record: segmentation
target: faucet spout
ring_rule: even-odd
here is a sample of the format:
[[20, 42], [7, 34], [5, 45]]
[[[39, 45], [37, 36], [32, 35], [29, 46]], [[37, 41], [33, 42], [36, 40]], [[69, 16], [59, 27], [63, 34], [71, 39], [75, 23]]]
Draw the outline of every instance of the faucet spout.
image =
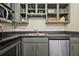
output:
[[1, 32], [3, 32], [3, 29], [1, 23], [0, 26]]
[[35, 33], [38, 33], [38, 29], [36, 28], [34, 29]]

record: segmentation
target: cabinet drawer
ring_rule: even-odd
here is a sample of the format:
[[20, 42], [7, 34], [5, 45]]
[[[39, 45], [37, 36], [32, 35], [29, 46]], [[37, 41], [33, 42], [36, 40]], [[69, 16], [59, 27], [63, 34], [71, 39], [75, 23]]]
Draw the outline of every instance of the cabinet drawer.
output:
[[70, 38], [71, 42], [79, 42], [79, 37], [72, 37]]
[[33, 38], [33, 41], [36, 42], [48, 42], [48, 38], [40, 37], [36, 38]]
[[35, 37], [37, 38], [32, 37], [34, 38], [30, 37], [32, 38], [23, 38], [21, 39], [25, 42], [48, 42], [48, 38], [42, 37], [37, 37], [39, 38]]

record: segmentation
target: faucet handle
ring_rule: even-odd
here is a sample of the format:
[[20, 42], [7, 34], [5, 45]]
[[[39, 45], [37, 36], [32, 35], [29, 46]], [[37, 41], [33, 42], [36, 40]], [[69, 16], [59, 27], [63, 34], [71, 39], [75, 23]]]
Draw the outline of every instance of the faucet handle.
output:
[[37, 34], [38, 33], [38, 29], [36, 28], [34, 28], [34, 30]]
[[2, 33], [3, 31], [2, 24], [0, 24], [0, 29]]

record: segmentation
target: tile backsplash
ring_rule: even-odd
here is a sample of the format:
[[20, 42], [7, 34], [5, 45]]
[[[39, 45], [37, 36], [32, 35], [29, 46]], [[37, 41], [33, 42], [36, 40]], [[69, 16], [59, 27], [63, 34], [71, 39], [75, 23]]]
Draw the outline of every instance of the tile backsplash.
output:
[[50, 25], [46, 24], [46, 20], [45, 22], [46, 19], [42, 17], [30, 17], [29, 20], [29, 24], [28, 25], [18, 26], [15, 28], [15, 31], [34, 31], [34, 29], [37, 29], [39, 31], [64, 31], [65, 29], [64, 25], [62, 24], [48, 24]]

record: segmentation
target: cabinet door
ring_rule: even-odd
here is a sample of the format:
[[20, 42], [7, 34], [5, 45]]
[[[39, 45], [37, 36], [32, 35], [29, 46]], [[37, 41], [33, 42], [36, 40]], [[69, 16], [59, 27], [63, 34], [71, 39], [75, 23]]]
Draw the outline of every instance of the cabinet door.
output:
[[0, 56], [17, 56], [16, 51], [16, 46], [12, 48], [7, 51], [1, 55]]
[[79, 42], [77, 43], [72, 43], [71, 46], [72, 44], [71, 49], [71, 55], [74, 56], [79, 56]]
[[71, 56], [79, 56], [79, 37], [72, 37], [70, 38], [71, 46]]
[[37, 56], [48, 56], [48, 43], [37, 43], [36, 45], [37, 49], [36, 47], [37, 52]]
[[24, 52], [23, 50], [24, 56], [34, 56], [35, 54], [35, 44], [33, 43], [24, 43]]

